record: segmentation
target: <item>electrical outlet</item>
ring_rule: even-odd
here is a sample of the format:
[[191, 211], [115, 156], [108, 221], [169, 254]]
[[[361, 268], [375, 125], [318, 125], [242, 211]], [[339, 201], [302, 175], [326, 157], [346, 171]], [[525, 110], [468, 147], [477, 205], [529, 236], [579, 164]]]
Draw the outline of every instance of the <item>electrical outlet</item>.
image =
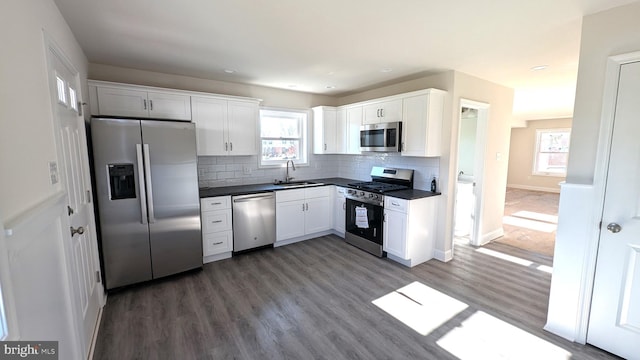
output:
[[47, 164], [49, 164], [49, 168], [50, 180], [51, 185], [55, 185], [59, 182], [59, 178], [57, 164], [55, 161], [52, 161]]
[[244, 167], [243, 165], [243, 174], [246, 175], [251, 175], [251, 168], [249, 166], [245, 165]]

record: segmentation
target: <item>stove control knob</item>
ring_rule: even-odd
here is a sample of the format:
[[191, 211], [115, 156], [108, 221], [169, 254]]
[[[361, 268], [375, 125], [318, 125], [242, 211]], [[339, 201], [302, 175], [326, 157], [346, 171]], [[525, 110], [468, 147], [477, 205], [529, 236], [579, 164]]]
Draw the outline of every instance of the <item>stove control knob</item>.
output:
[[372, 193], [370, 193], [369, 196], [369, 198], [373, 198], [371, 199], [376, 198], [377, 198], [377, 195]]
[[365, 194], [362, 190], [359, 195], [362, 197], [364, 197]]

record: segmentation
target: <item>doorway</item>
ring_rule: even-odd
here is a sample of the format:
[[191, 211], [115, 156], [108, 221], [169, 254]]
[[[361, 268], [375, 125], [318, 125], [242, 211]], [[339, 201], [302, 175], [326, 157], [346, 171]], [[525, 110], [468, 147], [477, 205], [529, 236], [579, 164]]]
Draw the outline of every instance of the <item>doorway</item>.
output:
[[458, 135], [455, 197], [454, 224], [454, 238], [458, 241], [463, 241], [475, 246], [480, 246], [484, 244], [482, 233], [482, 210], [485, 148], [488, 119], [489, 104], [462, 99], [460, 105]]

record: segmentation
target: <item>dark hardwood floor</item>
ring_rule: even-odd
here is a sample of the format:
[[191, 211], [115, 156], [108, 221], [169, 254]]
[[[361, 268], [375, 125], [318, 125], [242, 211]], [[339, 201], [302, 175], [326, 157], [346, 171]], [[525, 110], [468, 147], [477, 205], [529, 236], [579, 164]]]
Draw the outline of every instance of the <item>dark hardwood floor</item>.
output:
[[[203, 270], [184, 274], [126, 289], [110, 294], [102, 317], [94, 359], [445, 359], [514, 358], [610, 359], [615, 357], [594, 347], [572, 343], [544, 331], [551, 274], [538, 269], [540, 265], [551, 266], [551, 259], [502, 244], [490, 244], [483, 253], [465, 244], [456, 244], [454, 260], [448, 263], [433, 260], [410, 269], [389, 260], [377, 258], [347, 244], [336, 236], [327, 236], [278, 248], [256, 251], [206, 265]], [[467, 305], [426, 335], [420, 334], [371, 302], [415, 281]], [[421, 303], [410, 296], [398, 304], [406, 309], [425, 307], [446, 309], [446, 304]], [[498, 258], [496, 254], [507, 254], [526, 261], [519, 263]], [[538, 352], [545, 348], [550, 351], [544, 355]]]

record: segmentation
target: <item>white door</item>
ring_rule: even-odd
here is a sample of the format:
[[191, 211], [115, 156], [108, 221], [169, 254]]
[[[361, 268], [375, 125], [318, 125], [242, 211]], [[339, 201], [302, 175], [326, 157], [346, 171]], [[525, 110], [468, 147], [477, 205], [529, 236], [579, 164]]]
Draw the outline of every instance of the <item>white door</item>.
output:
[[637, 114], [640, 95], [640, 62], [621, 65], [607, 180], [597, 261], [587, 339], [589, 343], [628, 359], [640, 359], [640, 143], [637, 139], [640, 132], [640, 122]]
[[73, 292], [72, 297], [76, 314], [80, 320], [80, 333], [83, 353], [87, 356], [102, 302], [103, 289], [100, 283], [95, 222], [93, 207], [91, 203], [91, 188], [88, 170], [88, 155], [83, 117], [79, 115], [81, 102], [78, 73], [64, 59], [60, 52], [49, 46], [48, 56], [54, 119], [58, 133], [56, 143], [59, 148], [59, 164], [62, 183], [66, 190], [70, 229], [64, 248], [67, 265]]

